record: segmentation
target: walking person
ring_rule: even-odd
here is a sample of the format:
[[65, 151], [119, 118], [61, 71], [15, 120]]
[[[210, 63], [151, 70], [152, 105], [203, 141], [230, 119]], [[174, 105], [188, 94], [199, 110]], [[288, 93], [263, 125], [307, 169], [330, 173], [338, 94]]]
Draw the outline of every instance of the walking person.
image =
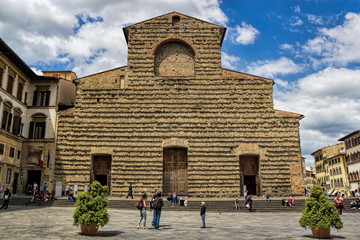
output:
[[205, 223], [206, 211], [206, 204], [203, 200], [201, 203], [200, 214], [202, 220], [202, 224], [201, 228], [205, 228], [206, 227]]
[[143, 221], [143, 229], [147, 229], [146, 224], [147, 213], [146, 212], [147, 207], [148, 207], [146, 203], [147, 198], [147, 194], [145, 192], [140, 200], [140, 201], [142, 204], [142, 208], [138, 209], [140, 210], [140, 218], [138, 222], [137, 228], [139, 229], [142, 221]]
[[342, 215], [342, 211], [345, 210], [343, 203], [343, 199], [340, 194], [339, 192], [334, 200], [335, 204], [335, 205], [337, 209], [338, 210], [340, 215]]
[[0, 209], [4, 209], [2, 208], [6, 209], [8, 208], [9, 200], [11, 197], [11, 192], [7, 186], [5, 192], [4, 190], [3, 200], [3, 204]]
[[154, 212], [154, 216], [153, 220], [154, 228], [159, 230], [161, 213], [163, 205], [163, 199], [161, 197], [161, 191], [158, 191], [158, 192], [155, 199], [154, 197], [153, 204]]
[[130, 183], [128, 190], [128, 196], [127, 194], [126, 199], [127, 199], [130, 195], [133, 200], [133, 190], [132, 183]]
[[252, 212], [252, 195], [250, 195], [252, 194], [248, 195], [246, 200], [245, 202], [247, 209], [248, 207], [249, 212]]

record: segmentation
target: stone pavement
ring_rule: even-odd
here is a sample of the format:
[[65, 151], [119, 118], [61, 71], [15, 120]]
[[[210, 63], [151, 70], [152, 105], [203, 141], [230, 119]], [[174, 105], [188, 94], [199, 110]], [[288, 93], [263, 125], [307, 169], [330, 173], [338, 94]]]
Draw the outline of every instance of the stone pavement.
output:
[[[224, 213], [208, 212], [206, 218], [207, 228], [200, 228], [201, 222], [199, 212], [189, 211], [163, 211], [160, 222], [161, 230], [156, 230], [152, 229], [146, 230], [136, 228], [138, 217], [138, 210], [109, 209], [110, 219], [108, 224], [101, 228], [96, 236], [85, 236], [80, 234], [80, 228], [72, 225], [72, 215], [74, 208], [70, 207], [56, 207], [46, 208], [15, 206], [11, 206], [6, 210], [0, 210], [0, 239], [14, 239], [18, 240], [23, 239], [89, 239], [93, 240], [98, 239], [134, 239], [138, 240], [147, 239], [155, 239], [159, 240], [168, 239], [174, 240], [181, 239], [187, 240], [196, 239], [217, 239], [221, 240], [232, 239], [311, 239], [311, 230], [301, 228], [298, 223], [300, 217], [300, 213], [289, 213], [285, 212], [277, 213], [270, 213], [228, 212]], [[358, 226], [360, 218], [358, 214], [349, 213], [345, 213], [342, 217], [344, 224], [344, 228], [339, 231], [332, 229], [332, 239], [360, 239], [360, 232]], [[147, 224], [151, 226], [152, 213], [148, 212]]]

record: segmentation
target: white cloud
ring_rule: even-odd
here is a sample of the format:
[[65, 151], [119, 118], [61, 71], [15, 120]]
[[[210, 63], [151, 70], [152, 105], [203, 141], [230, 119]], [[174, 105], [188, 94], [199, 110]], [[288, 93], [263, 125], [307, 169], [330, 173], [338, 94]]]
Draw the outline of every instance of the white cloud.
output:
[[301, 13], [301, 9], [299, 5], [295, 6], [290, 8], [293, 9], [294, 13]]
[[109, 0], [105, 1], [89, 0], [64, 0], [60, 1], [38, 0], [31, 1], [23, 0], [2, 0], [0, 11], [0, 32], [5, 34], [1, 36], [10, 46], [27, 64], [44, 66], [45, 71], [47, 66], [57, 64], [70, 70], [77, 71], [77, 75], [81, 76], [113, 68], [126, 64], [127, 54], [127, 47], [122, 30], [124, 26], [138, 22], [170, 12], [175, 11], [207, 21], [223, 25], [227, 24], [228, 18], [221, 9], [217, 0], [203, 0], [199, 1], [185, 0], [154, 0], [150, 1], [134, 0]]
[[333, 28], [322, 28], [319, 32], [319, 36], [313, 39], [307, 41], [307, 43], [302, 48], [305, 54], [307, 55], [311, 54], [318, 62], [313, 66], [318, 66], [319, 63], [335, 66], [345, 66], [350, 63], [356, 62], [360, 62], [360, 14], [354, 13], [347, 13], [345, 17], [345, 21], [343, 25], [339, 25]]
[[274, 60], [256, 61], [258, 62], [253, 63], [247, 68], [249, 72], [256, 75], [268, 77], [272, 78], [277, 75], [282, 75], [291, 74], [299, 72], [302, 68], [300, 66], [293, 62], [293, 60], [283, 57], [280, 58], [276, 60]]
[[303, 23], [303, 21], [297, 16], [292, 16], [289, 21], [291, 26], [293, 27], [302, 25]]
[[359, 78], [360, 74], [360, 70], [352, 70], [344, 68], [336, 69], [332, 68], [328, 68], [301, 79], [293, 85], [289, 84], [291, 89], [275, 88], [274, 97], [274, 102], [275, 108], [303, 114], [306, 117], [300, 121], [300, 128], [302, 148], [303, 155], [308, 156], [313, 152], [319, 148], [337, 143], [338, 138], [360, 127], [360, 98], [358, 92], [360, 88], [360, 83]]
[[322, 25], [324, 24], [324, 20], [322, 16], [318, 16], [311, 14], [306, 14], [306, 16], [309, 22], [313, 24]]
[[239, 62], [240, 60], [240, 58], [236, 56], [227, 54], [228, 53], [222, 52], [221, 53], [222, 67], [225, 68], [229, 69], [234, 70], [236, 69], [235, 64]]
[[233, 36], [233, 40], [234, 42], [239, 44], [246, 45], [252, 44], [256, 41], [255, 40], [260, 33], [259, 31], [250, 25], [245, 23], [246, 22], [242, 22], [241, 26], [237, 25], [235, 28], [236, 33], [231, 33], [235, 36]]

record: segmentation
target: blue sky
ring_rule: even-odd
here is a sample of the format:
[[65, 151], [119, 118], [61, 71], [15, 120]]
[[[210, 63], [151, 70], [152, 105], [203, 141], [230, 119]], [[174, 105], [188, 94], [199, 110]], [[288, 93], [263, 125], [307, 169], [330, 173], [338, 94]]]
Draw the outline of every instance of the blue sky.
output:
[[313, 164], [311, 153], [322, 147], [338, 143], [338, 138], [360, 127], [360, 0], [197, 0], [76, 0], [51, 1], [47, 0], [2, 0], [0, 11], [0, 35], [37, 74], [42, 70], [71, 70], [76, 72], [79, 77], [125, 65], [127, 58], [127, 48], [122, 29], [125, 26], [170, 12], [175, 11], [227, 27], [227, 31], [222, 48], [222, 63], [224, 68], [240, 71], [274, 79], [274, 108], [304, 114], [300, 129], [302, 152], [308, 166]]

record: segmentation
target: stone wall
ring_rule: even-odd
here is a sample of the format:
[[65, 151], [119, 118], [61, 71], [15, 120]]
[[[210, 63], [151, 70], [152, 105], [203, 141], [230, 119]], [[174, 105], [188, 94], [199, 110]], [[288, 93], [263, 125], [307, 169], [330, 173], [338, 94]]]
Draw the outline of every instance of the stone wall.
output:
[[[78, 184], [80, 189], [90, 181], [92, 154], [112, 154], [111, 185], [111, 193], [115, 196], [125, 196], [129, 183], [133, 183], [135, 195], [139, 195], [143, 192], [152, 192], [157, 188], [162, 189], [163, 171], [163, 147], [169, 143], [186, 144], [188, 149], [188, 196], [227, 197], [240, 195], [239, 154], [254, 154], [259, 156], [262, 194], [270, 190], [274, 194], [300, 194], [303, 188], [300, 151], [299, 136], [299, 120], [301, 115], [280, 111], [273, 108], [272, 92], [273, 80], [221, 69], [220, 50], [224, 28], [192, 18], [181, 15], [180, 25], [172, 26], [171, 18], [178, 13], [172, 13], [130, 26], [125, 29], [129, 50], [128, 66], [92, 75], [79, 79], [75, 111], [63, 112], [59, 118], [55, 175], [57, 179], [71, 185]], [[185, 44], [190, 44], [195, 53], [195, 74], [191, 76], [156, 76], [154, 72], [154, 56], [162, 43], [171, 41], [171, 39], [181, 40]], [[116, 84], [120, 74], [125, 74], [126, 89]], [[253, 153], [250, 147], [246, 153], [242, 149], [243, 144], [257, 145]], [[300, 187], [292, 187], [293, 183]]]

